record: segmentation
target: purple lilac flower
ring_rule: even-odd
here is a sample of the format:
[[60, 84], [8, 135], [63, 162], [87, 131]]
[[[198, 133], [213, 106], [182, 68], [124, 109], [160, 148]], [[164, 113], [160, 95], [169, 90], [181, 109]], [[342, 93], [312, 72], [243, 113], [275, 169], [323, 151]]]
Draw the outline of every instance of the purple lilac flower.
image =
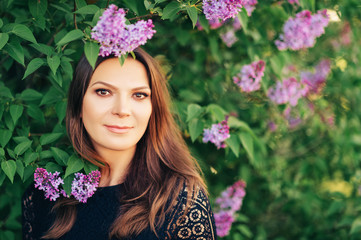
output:
[[234, 43], [238, 41], [238, 39], [235, 34], [235, 31], [232, 29], [229, 30], [223, 34], [220, 35], [220, 36], [222, 40], [226, 45], [227, 47], [231, 47]]
[[153, 34], [157, 31], [153, 30], [154, 25], [150, 19], [147, 21], [141, 20], [134, 24], [127, 25], [125, 24], [126, 20], [125, 16], [126, 14], [125, 10], [116, 6], [111, 4], [104, 12], [97, 24], [92, 30], [91, 37], [100, 43], [100, 51], [99, 55], [103, 56], [108, 56], [113, 53], [115, 56], [119, 56], [128, 52], [132, 51], [139, 46], [145, 44], [147, 40], [152, 38]]
[[278, 81], [274, 87], [269, 88], [267, 96], [271, 99], [270, 100], [277, 104], [283, 104], [290, 103], [291, 106], [296, 106], [298, 102], [298, 99], [306, 95], [308, 91], [308, 86], [297, 81], [295, 78], [291, 77], [292, 78], [284, 79], [282, 82]]
[[225, 119], [220, 123], [216, 124], [212, 124], [212, 125], [211, 129], [204, 129], [203, 136], [203, 142], [206, 143], [210, 141], [210, 142], [214, 143], [217, 147], [217, 149], [226, 147], [225, 140], [229, 138], [230, 137], [229, 130], [229, 126], [227, 125], [228, 117], [227, 115]]
[[34, 173], [35, 187], [45, 192], [45, 198], [49, 198], [51, 202], [52, 201], [55, 201], [60, 195], [59, 184], [64, 184], [63, 180], [59, 177], [60, 172], [50, 173], [45, 170], [47, 169], [41, 168], [37, 168]]
[[247, 0], [249, 1], [245, 1], [245, 3], [243, 7], [246, 9], [248, 16], [251, 16], [253, 11], [255, 10], [255, 5], [259, 2], [256, 0]]
[[316, 42], [316, 38], [320, 36], [325, 32], [324, 29], [329, 23], [329, 18], [327, 14], [327, 10], [319, 10], [316, 14], [312, 15], [310, 11], [306, 10], [298, 13], [295, 18], [289, 18], [283, 27], [283, 31], [284, 33], [280, 35], [279, 40], [274, 41], [279, 50], [284, 50], [289, 48], [293, 50], [297, 50], [305, 48], [313, 47]]
[[261, 79], [264, 75], [265, 66], [265, 62], [261, 60], [260, 61], [256, 61], [248, 65], [243, 66], [240, 72], [235, 76], [233, 78], [234, 83], [238, 85], [241, 89], [242, 91], [246, 92], [250, 92], [258, 90], [260, 87], [260, 83]]
[[239, 180], [229, 187], [223, 192], [222, 191], [221, 196], [216, 199], [216, 210], [214, 214], [217, 231], [217, 235], [221, 237], [228, 235], [232, 224], [234, 221], [235, 213], [240, 210], [246, 193], [245, 190], [246, 184], [243, 180]]
[[224, 211], [220, 210], [222, 211], [216, 212], [214, 214], [215, 223], [217, 231], [217, 235], [220, 237], [223, 237], [228, 235], [231, 228], [232, 224], [234, 221], [233, 215], [232, 212], [228, 211]]
[[249, 2], [246, 0], [203, 0], [203, 11], [205, 15], [208, 20], [213, 19], [220, 19], [223, 21], [229, 18], [234, 18], [241, 9], [246, 2]]
[[272, 121], [268, 121], [268, 125], [267, 123], [268, 127], [268, 130], [269, 128], [270, 132], [272, 132], [276, 131], [278, 127], [276, 123]]
[[322, 90], [325, 84], [326, 79], [330, 72], [330, 67], [331, 63], [330, 60], [322, 60], [315, 68], [315, 73], [307, 72], [301, 72], [300, 77], [301, 75], [301, 83], [302, 83], [308, 86], [308, 90], [307, 95], [310, 94], [319, 94]]
[[101, 173], [97, 170], [93, 171], [87, 175], [80, 173], [75, 173], [75, 177], [73, 182], [72, 183], [72, 189], [71, 193], [77, 200], [81, 202], [86, 203], [88, 198], [92, 196], [96, 190], [99, 184], [100, 174]]

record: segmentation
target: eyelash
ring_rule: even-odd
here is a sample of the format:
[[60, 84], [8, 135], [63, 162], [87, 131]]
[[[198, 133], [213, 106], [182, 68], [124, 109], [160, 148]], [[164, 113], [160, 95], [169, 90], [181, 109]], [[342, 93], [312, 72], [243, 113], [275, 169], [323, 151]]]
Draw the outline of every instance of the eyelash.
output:
[[[110, 91], [106, 89], [96, 89], [95, 92], [100, 96], [106, 96], [112, 93], [110, 92], [112, 91]], [[140, 100], [147, 98], [149, 95], [149, 94], [142, 92], [137, 92], [133, 94], [134, 96], [138, 95], [142, 95], [144, 97], [135, 97]], [[101, 92], [108, 92], [105, 94], [101, 94]]]

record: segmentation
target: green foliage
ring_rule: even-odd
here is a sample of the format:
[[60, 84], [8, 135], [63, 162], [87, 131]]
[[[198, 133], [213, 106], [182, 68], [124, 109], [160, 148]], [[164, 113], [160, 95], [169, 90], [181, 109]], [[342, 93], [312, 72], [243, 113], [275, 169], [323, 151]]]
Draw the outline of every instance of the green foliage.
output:
[[[148, 0], [142, 1], [125, 0], [110, 2], [128, 9], [127, 19], [132, 23], [139, 19], [153, 18], [157, 34], [143, 47], [162, 63], [174, 99], [173, 112], [177, 117], [181, 130], [194, 156], [198, 159], [206, 177], [212, 202], [227, 187], [240, 178], [247, 182], [247, 193], [240, 212], [227, 239], [359, 239], [361, 228], [360, 212], [361, 160], [361, 110], [358, 105], [361, 101], [360, 35], [361, 23], [360, 4], [358, 0], [341, 0], [327, 1], [301, 0], [299, 7], [283, 1], [259, 1], [251, 17], [244, 9], [237, 16], [243, 28], [235, 33], [238, 41], [230, 48], [222, 42], [220, 35], [230, 27], [226, 24], [218, 29], [212, 29], [202, 13], [201, 1], [189, 0], [176, 1], [166, 0]], [[94, 26], [107, 5], [107, 1], [66, 0], [62, 1], [32, 0], [24, 1], [0, 0], [0, 239], [21, 239], [21, 197], [26, 187], [32, 183], [34, 170], [38, 167], [43, 167], [50, 171], [60, 171], [65, 177], [64, 189], [69, 194], [74, 173], [79, 171], [90, 172], [97, 167], [77, 156], [66, 136], [65, 117], [68, 90], [75, 66], [83, 53], [94, 68], [99, 49], [98, 45], [90, 40], [90, 29]], [[332, 70], [320, 95], [302, 99], [292, 112], [293, 116], [302, 118], [302, 123], [292, 129], [282, 114], [286, 107], [273, 104], [266, 97], [267, 89], [278, 81], [291, 76], [299, 77], [299, 72], [310, 71], [323, 58], [330, 59]], [[284, 21], [305, 8], [314, 12], [325, 8], [341, 19], [332, 20], [313, 48], [296, 51], [279, 51], [274, 43], [281, 33]], [[265, 75], [262, 79], [262, 88], [258, 91], [250, 93], [241, 92], [232, 79], [244, 65], [261, 59], [266, 62]], [[230, 138], [226, 140], [227, 148], [218, 150], [212, 143], [202, 143], [203, 129], [223, 120], [229, 115]], [[268, 126], [272, 120], [278, 127], [274, 132]], [[198, 30], [197, 20], [204, 30]], [[327, 122], [333, 117], [334, 123]]]

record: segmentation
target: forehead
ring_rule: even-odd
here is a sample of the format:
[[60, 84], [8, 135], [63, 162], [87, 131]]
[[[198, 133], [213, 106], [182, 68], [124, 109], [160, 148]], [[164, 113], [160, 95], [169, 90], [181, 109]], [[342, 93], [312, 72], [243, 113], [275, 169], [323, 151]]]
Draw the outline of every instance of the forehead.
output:
[[141, 84], [144, 85], [149, 86], [149, 81], [146, 69], [144, 65], [140, 62], [132, 58], [128, 57], [125, 61], [123, 65], [121, 66], [118, 58], [111, 58], [104, 61], [97, 67], [92, 76], [90, 80], [90, 85], [95, 83], [99, 81], [105, 82], [119, 87], [126, 86], [136, 86]]

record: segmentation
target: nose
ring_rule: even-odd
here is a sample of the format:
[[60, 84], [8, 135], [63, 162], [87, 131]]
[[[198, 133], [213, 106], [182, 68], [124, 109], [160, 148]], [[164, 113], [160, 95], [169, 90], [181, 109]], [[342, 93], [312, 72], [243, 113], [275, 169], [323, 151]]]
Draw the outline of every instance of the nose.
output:
[[128, 116], [131, 114], [130, 107], [130, 103], [128, 99], [124, 95], [120, 95], [114, 98], [114, 100], [112, 110], [112, 114], [117, 115], [120, 117], [123, 117]]

